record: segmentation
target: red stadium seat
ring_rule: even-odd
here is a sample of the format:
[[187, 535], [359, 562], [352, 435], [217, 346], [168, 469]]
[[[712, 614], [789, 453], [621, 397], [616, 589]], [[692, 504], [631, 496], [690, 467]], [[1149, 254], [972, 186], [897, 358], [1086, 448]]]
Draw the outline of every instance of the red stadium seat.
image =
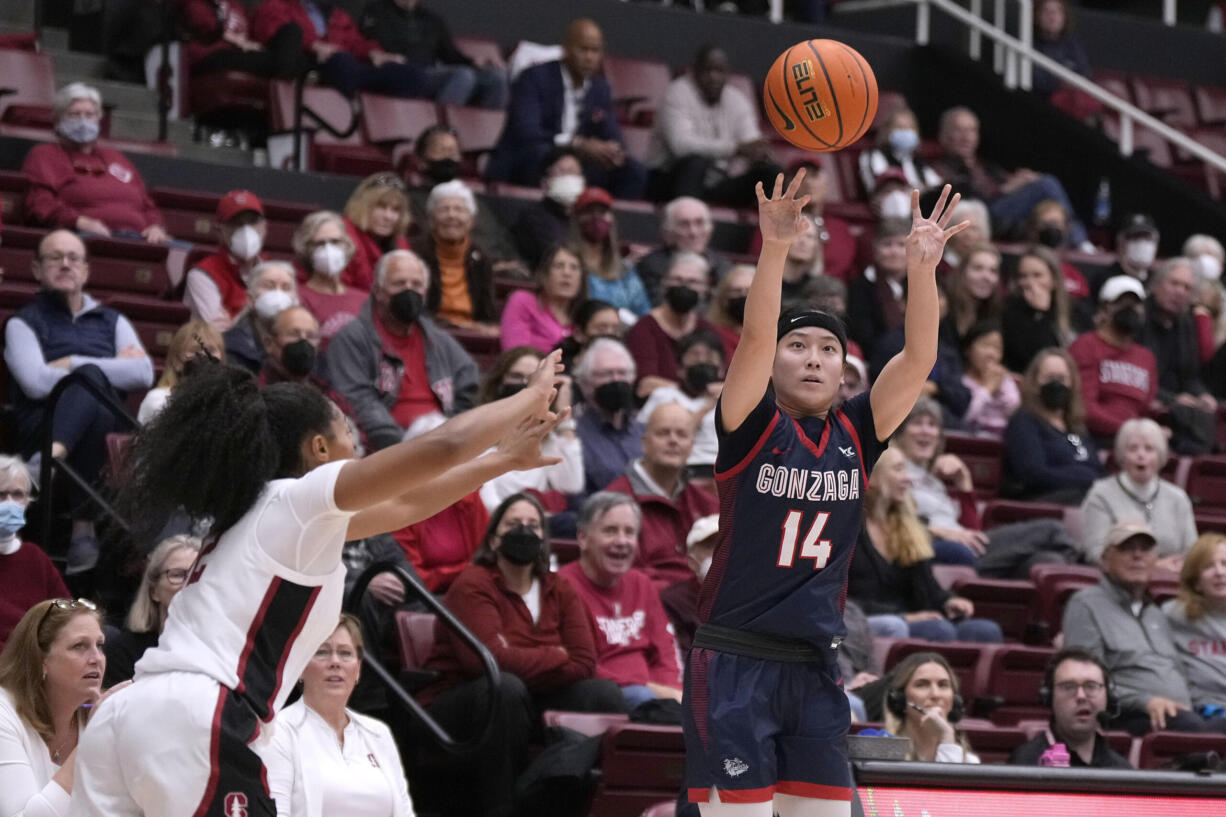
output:
[[676, 813], [676, 802], [671, 800], [658, 803], [650, 807], [643, 812], [641, 817], [675, 817]]
[[[1173, 157], [1170, 145], [1163, 137], [1143, 126], [1134, 124], [1133, 135], [1134, 155], [1143, 155], [1152, 164], [1158, 167], [1170, 169], [1174, 163]], [[1108, 138], [1118, 142], [1120, 137], [1120, 124], [1117, 116], [1108, 113], [1103, 120], [1103, 132]]]
[[676, 796], [681, 787], [685, 763], [684, 746], [681, 727], [627, 723], [611, 726], [604, 734], [602, 748], [601, 781], [589, 817], [623, 817], [630, 814], [639, 814], [656, 803]]
[[170, 343], [180, 324], [176, 322], [164, 322], [132, 320], [132, 324], [146, 351], [156, 364], [165, 361], [169, 350]]
[[974, 567], [968, 565], [934, 564], [932, 566], [934, 576], [943, 588], [950, 589], [959, 581], [975, 579], [978, 575]]
[[439, 121], [438, 110], [434, 102], [428, 100], [408, 99], [363, 93], [360, 97], [366, 140], [373, 145], [389, 145], [399, 142], [414, 142], [422, 132]]
[[1226, 516], [1226, 457], [1205, 456], [1195, 458], [1192, 462], [1187, 475], [1186, 490], [1198, 516], [1207, 517]]
[[1007, 762], [1010, 754], [1029, 739], [1022, 729], [992, 726], [982, 727], [971, 725], [960, 725], [973, 751], [980, 759], [982, 763], [991, 763], [1002, 764]]
[[13, 89], [13, 93], [0, 97], [0, 121], [11, 124], [50, 128], [52, 117], [51, 108], [57, 88], [52, 60], [47, 54], [23, 50], [0, 49], [0, 80], [4, 87]]
[[[227, 112], [245, 112], [259, 116], [267, 114], [269, 101], [269, 80], [262, 76], [240, 71], [222, 71], [187, 77], [186, 107], [181, 116], [197, 116]], [[180, 76], [187, 76], [186, 64], [179, 66]]]
[[1226, 87], [1201, 85], [1194, 88], [1193, 95], [1199, 120], [1202, 126], [1220, 126], [1226, 123]]
[[469, 167], [465, 169], [472, 175], [479, 176], [484, 168], [484, 158], [495, 146], [503, 130], [506, 119], [506, 111], [464, 106], [444, 106], [443, 111], [443, 118], [457, 134], [461, 150]]
[[437, 617], [431, 613], [407, 611], [397, 611], [395, 616], [397, 629], [399, 653], [401, 664], [405, 669], [423, 670], [433, 652], [436, 638]]
[[989, 501], [981, 516], [984, 530], [1016, 522], [1047, 518], [1063, 520], [1065, 512], [1064, 506], [1045, 503], [1025, 502], [1012, 500], [994, 499]]
[[9, 224], [21, 223], [22, 218], [22, 209], [28, 184], [25, 175], [17, 171], [2, 171], [0, 175], [0, 213], [4, 223]]
[[1194, 753], [1215, 752], [1221, 757], [1226, 757], [1226, 736], [1195, 733], [1165, 732], [1151, 733], [1142, 738], [1137, 766], [1141, 769], [1153, 769], [1170, 768], [1178, 757]]
[[485, 38], [469, 36], [455, 36], [454, 41], [458, 49], [476, 62], [489, 62], [496, 65], [505, 65], [502, 49], [496, 41]]
[[1174, 79], [1138, 76], [1133, 75], [1131, 82], [1137, 107], [1161, 119], [1171, 126], [1183, 128], [1196, 127], [1197, 119], [1192, 95], [1186, 82]]
[[[976, 577], [956, 580], [953, 586], [954, 592], [974, 603], [976, 617], [989, 619], [998, 623], [1007, 639], [1024, 640], [1030, 633], [1034, 606], [1038, 596], [1037, 589], [1032, 582], [1025, 580], [988, 579]], [[1047, 632], [1035, 633], [1032, 637], [1046, 639]]]
[[556, 710], [547, 710], [542, 713], [542, 719], [545, 726], [550, 727], [558, 726], [568, 728], [589, 736], [603, 735], [613, 726], [628, 723], [628, 716], [624, 714], [575, 712]]
[[956, 432], [947, 431], [945, 435], [945, 451], [955, 454], [965, 462], [970, 471], [975, 492], [980, 497], [986, 499], [994, 498], [998, 493], [1002, 477], [1002, 445], [1000, 440]]
[[563, 565], [575, 561], [579, 558], [579, 549], [577, 540], [573, 539], [569, 539], [551, 538], [550, 543], [551, 552], [556, 555], [559, 565]]
[[123, 460], [132, 441], [134, 435], [130, 433], [121, 433], [113, 432], [105, 435], [105, 444], [107, 452], [107, 469], [112, 485], [118, 486], [123, 467]]
[[1133, 101], [1133, 93], [1127, 74], [1119, 72], [1107, 72], [1095, 72], [1092, 79], [1103, 88], [1131, 104]]
[[992, 706], [990, 715], [994, 723], [1005, 725], [1016, 725], [1021, 720], [1029, 718], [1045, 718], [1049, 711], [1038, 701], [1038, 692], [1046, 666], [1055, 651], [1051, 649], [1006, 644], [996, 648], [990, 659], [984, 684]]
[[610, 84], [620, 120], [628, 124], [651, 125], [656, 107], [672, 79], [671, 68], [665, 62], [610, 56], [604, 57], [604, 74]]

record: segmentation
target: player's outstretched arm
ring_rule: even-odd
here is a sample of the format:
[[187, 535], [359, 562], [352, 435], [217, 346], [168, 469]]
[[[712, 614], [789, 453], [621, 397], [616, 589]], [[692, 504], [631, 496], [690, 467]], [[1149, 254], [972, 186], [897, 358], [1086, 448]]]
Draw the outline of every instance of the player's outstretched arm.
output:
[[870, 391], [870, 404], [879, 441], [888, 438], [912, 409], [936, 360], [939, 319], [939, 307], [935, 273], [948, 239], [968, 226], [967, 221], [948, 227], [954, 210], [960, 199], [960, 193], [950, 198], [951, 186], [945, 185], [930, 217], [924, 218], [920, 210], [918, 189], [912, 192], [913, 227], [906, 240], [908, 294], [905, 312], [905, 347], [887, 363]]
[[345, 465], [338, 476], [333, 497], [339, 509], [351, 511], [362, 510], [403, 495], [428, 483], [447, 471], [478, 457], [512, 430], [529, 420], [550, 423], [558, 419], [548, 408], [555, 394], [554, 382], [562, 367], [558, 364], [560, 352], [554, 351], [543, 360], [525, 388], [517, 394], [464, 412], [430, 432], [407, 442], [402, 442]]
[[748, 291], [741, 337], [728, 369], [721, 397], [721, 414], [724, 431], [733, 431], [741, 425], [765, 394], [771, 374], [777, 341], [777, 326], [781, 305], [782, 276], [790, 243], [813, 226], [802, 212], [809, 199], [808, 195], [796, 196], [805, 175], [803, 168], [796, 175], [787, 189], [783, 190], [783, 174], [777, 175], [771, 197], [767, 199], [761, 182], [756, 187], [763, 244], [755, 275]]

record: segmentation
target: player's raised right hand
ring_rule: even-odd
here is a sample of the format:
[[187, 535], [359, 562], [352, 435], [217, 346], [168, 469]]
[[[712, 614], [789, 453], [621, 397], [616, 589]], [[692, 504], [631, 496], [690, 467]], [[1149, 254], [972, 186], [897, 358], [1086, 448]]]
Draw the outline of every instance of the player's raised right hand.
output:
[[805, 169], [800, 169], [784, 192], [783, 188], [784, 174], [778, 174], [775, 181], [772, 195], [769, 199], [765, 194], [763, 185], [760, 181], [755, 187], [759, 208], [759, 220], [763, 241], [777, 241], [790, 242], [813, 227], [812, 222], [802, 213], [810, 198], [807, 194], [796, 197], [805, 176]]

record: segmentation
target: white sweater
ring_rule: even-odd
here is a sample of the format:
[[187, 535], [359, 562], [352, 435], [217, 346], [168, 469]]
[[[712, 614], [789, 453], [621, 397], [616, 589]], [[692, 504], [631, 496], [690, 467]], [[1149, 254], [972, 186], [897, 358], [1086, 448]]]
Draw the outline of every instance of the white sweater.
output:
[[0, 688], [0, 817], [61, 817], [69, 812], [70, 794], [51, 778], [61, 768], [53, 762], [45, 743], [36, 731], [18, 715], [14, 700], [7, 690]]

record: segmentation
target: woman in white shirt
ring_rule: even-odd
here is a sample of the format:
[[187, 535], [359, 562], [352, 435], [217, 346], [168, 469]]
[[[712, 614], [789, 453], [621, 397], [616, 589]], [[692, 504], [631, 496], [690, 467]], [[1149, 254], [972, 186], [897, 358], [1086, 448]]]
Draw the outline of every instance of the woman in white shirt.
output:
[[268, 770], [269, 790], [276, 803], [278, 817], [318, 817], [341, 814], [351, 817], [411, 817], [414, 813], [401, 760], [389, 728], [382, 722], [349, 709], [347, 703], [359, 678], [364, 645], [358, 620], [343, 613], [336, 629], [318, 649], [302, 674], [303, 697], [277, 716], [273, 738], [264, 759]]
[[92, 602], [54, 599], [35, 603], [19, 621], [0, 656], [0, 815], [11, 817], [57, 817], [67, 812], [73, 787], [77, 742], [91, 705], [100, 701], [105, 664], [101, 618]]
[[887, 680], [885, 704], [885, 729], [897, 737], [909, 737], [913, 743], [907, 759], [920, 761], [979, 764], [980, 760], [973, 752], [965, 736], [955, 725], [964, 714], [964, 705], [959, 692], [959, 682], [953, 669], [944, 657], [935, 652], [919, 652], [907, 656], [892, 669]]
[[183, 325], [176, 331], [169, 344], [164, 371], [156, 386], [148, 391], [140, 404], [137, 417], [139, 423], [144, 426], [163, 409], [173, 390], [183, 377], [187, 362], [204, 353], [220, 360], [224, 353], [224, 344], [221, 334], [210, 324], [202, 320], [193, 320]]

